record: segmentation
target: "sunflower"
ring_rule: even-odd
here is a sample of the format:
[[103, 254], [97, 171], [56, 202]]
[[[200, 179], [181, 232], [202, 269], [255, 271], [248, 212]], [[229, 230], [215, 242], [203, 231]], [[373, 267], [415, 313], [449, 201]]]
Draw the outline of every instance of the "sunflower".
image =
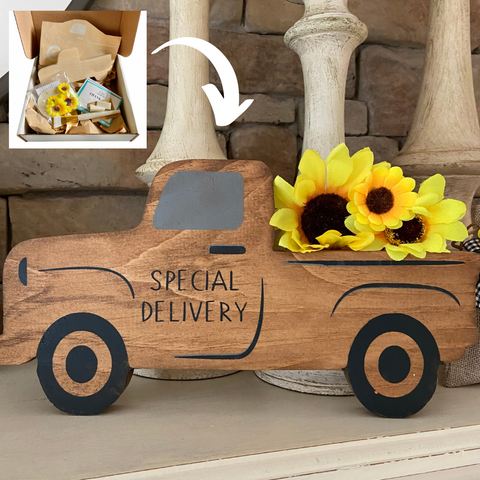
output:
[[409, 253], [419, 258], [425, 258], [427, 252], [436, 253], [449, 253], [446, 244], [446, 240], [463, 241], [469, 236], [466, 228], [459, 220], [466, 214], [466, 207], [463, 202], [451, 199], [444, 200], [445, 179], [442, 175], [436, 174], [423, 182], [419, 190], [418, 196], [412, 207], [414, 217], [410, 220], [403, 222], [401, 227], [397, 229], [386, 228], [381, 232], [376, 232], [368, 225], [363, 225], [356, 222], [353, 215], [346, 220], [346, 224], [353, 233], [367, 232], [375, 233], [375, 240], [362, 250], [367, 251], [377, 251], [385, 248], [391, 259], [398, 260], [403, 260]]
[[350, 201], [347, 206], [348, 212], [355, 216], [356, 222], [363, 225], [369, 225], [373, 231], [383, 231], [387, 227], [393, 229], [401, 227], [403, 221], [412, 219], [414, 215], [411, 209], [417, 197], [417, 193], [411, 192], [415, 187], [415, 180], [404, 176], [400, 167], [392, 167], [388, 162], [383, 162], [374, 166], [364, 182], [354, 187], [349, 193]]
[[351, 157], [345, 144], [341, 144], [330, 153], [324, 163], [321, 157], [314, 150], [307, 150], [300, 161], [299, 168], [300, 173], [293, 187], [278, 175], [274, 181], [275, 206], [277, 210], [270, 220], [270, 224], [284, 232], [279, 240], [279, 245], [295, 252], [311, 252], [329, 248], [342, 248], [348, 245], [351, 249], [358, 250], [375, 240], [372, 232], [363, 232], [353, 236], [345, 225], [345, 220], [348, 215], [347, 207], [349, 190], [362, 182], [371, 170], [373, 163], [373, 154], [369, 148], [365, 148]]
[[65, 115], [69, 111], [66, 104], [62, 98], [56, 96], [52, 96], [47, 100], [46, 110], [47, 114], [53, 117]]
[[58, 91], [59, 89], [60, 94], [64, 94], [69, 92], [70, 90], [70, 85], [67, 83], [63, 83], [58, 86]]
[[76, 95], [70, 92], [69, 93], [65, 93], [60, 95], [59, 97], [64, 101], [67, 106], [69, 112], [76, 109], [79, 103]]

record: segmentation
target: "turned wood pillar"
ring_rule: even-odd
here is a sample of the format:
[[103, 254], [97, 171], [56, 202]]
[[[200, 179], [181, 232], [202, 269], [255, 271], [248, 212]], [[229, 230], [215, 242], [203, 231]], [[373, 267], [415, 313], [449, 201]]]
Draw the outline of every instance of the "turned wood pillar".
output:
[[[209, 83], [209, 68], [208, 59], [195, 49], [185, 46], [175, 45], [169, 48], [169, 83], [166, 116], [161, 135], [156, 147], [144, 165], [138, 168], [136, 172], [137, 177], [150, 186], [157, 172], [164, 166], [175, 161], [189, 159], [226, 159], [218, 143], [214, 127], [213, 115], [209, 101], [201, 87]], [[194, 37], [209, 41], [209, 0], [170, 0], [170, 40], [183, 37]], [[235, 373], [231, 371], [136, 369], [135, 375], [161, 379], [185, 380], [213, 378]]]
[[395, 163], [403, 168], [405, 174], [421, 179], [437, 173], [443, 174], [446, 178], [449, 197], [464, 201], [467, 206], [466, 224], [470, 223], [472, 202], [475, 192], [480, 185], [480, 129], [475, 100], [472, 70], [470, 30], [470, 0], [430, 0], [429, 32], [426, 48], [425, 69], [422, 87], [412, 127], [405, 145]]
[[[213, 115], [209, 101], [201, 87], [209, 83], [209, 61], [203, 54], [190, 47], [179, 45], [169, 46], [169, 83], [166, 116], [160, 139], [146, 163], [137, 169], [136, 174], [138, 178], [149, 185], [160, 168], [174, 161], [189, 159], [226, 159], [218, 143], [214, 127]], [[170, 0], [170, 40], [183, 37], [194, 37], [209, 41], [209, 0]]]
[[[297, 53], [301, 60], [305, 86], [305, 126], [303, 150], [312, 149], [316, 151], [325, 159], [334, 148], [345, 141], [345, 124], [344, 117], [346, 81], [350, 59], [354, 51], [367, 37], [367, 27], [348, 11], [347, 0], [304, 0], [305, 8], [304, 16], [285, 34], [285, 44]], [[264, 381], [288, 389], [309, 393], [329, 395], [353, 395], [342, 371], [259, 371], [255, 373]], [[291, 0], [295, 3], [301, 3], [297, 0]]]

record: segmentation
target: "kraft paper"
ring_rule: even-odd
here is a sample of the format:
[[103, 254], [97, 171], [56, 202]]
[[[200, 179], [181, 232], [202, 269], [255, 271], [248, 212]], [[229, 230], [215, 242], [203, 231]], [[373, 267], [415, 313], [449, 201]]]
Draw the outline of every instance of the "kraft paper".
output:
[[111, 55], [112, 59], [112, 67], [121, 43], [121, 37], [106, 35], [87, 21], [83, 20], [72, 20], [62, 23], [42, 22], [40, 45], [40, 55], [39, 64], [43, 66], [51, 65], [56, 63], [60, 51], [76, 47], [79, 50], [80, 60], [84, 60], [107, 54]]

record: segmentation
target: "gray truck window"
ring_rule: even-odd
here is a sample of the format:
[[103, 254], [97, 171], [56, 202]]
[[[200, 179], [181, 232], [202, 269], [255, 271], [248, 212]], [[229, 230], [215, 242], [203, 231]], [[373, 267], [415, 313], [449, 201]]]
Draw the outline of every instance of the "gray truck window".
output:
[[153, 217], [153, 225], [154, 229], [179, 230], [233, 230], [239, 228], [243, 222], [243, 176], [237, 172], [182, 171], [172, 175], [163, 189]]

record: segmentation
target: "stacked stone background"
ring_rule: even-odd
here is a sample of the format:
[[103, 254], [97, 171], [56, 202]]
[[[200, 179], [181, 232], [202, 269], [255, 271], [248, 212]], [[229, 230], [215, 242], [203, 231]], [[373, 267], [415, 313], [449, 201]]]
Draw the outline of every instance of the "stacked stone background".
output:
[[[9, 249], [25, 239], [45, 236], [131, 229], [140, 222], [148, 188], [134, 177], [134, 170], [146, 161], [158, 140], [164, 121], [168, 88], [168, 50], [148, 58], [148, 150], [8, 150], [8, 103], [0, 106], [0, 268]], [[284, 45], [283, 34], [303, 15], [304, 7], [284, 0], [211, 0], [211, 40], [230, 60], [238, 76], [242, 98], [255, 98], [255, 103], [233, 125], [217, 130], [219, 141], [229, 158], [264, 160], [274, 172], [293, 182], [302, 145], [304, 124], [303, 78], [298, 56]], [[369, 38], [357, 51], [351, 61], [346, 88], [346, 143], [353, 152], [367, 146], [371, 147], [378, 161], [394, 161], [410, 129], [421, 84], [428, 19], [428, 0], [349, 0], [349, 8], [369, 27]], [[148, 10], [148, 53], [168, 40], [168, 0], [93, 0], [92, 10]], [[480, 0], [472, 0], [472, 58], [477, 105], [480, 109]], [[218, 74], [211, 68], [211, 81], [220, 87]]]

